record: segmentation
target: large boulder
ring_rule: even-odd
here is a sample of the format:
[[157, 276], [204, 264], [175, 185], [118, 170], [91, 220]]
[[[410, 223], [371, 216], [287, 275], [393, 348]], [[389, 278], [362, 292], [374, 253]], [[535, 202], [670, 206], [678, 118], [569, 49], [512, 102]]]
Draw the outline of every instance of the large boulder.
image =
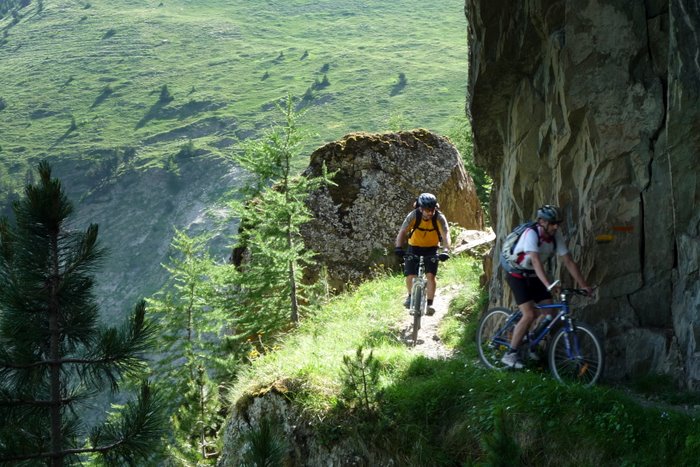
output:
[[[700, 186], [697, 182], [700, 147], [700, 66], [696, 55], [700, 47], [700, 9], [696, 0], [655, 0], [642, 2], [539, 0], [518, 3], [504, 0], [467, 0], [465, 9], [469, 25], [469, 112], [474, 133], [476, 162], [487, 168], [494, 181], [491, 215], [499, 242], [517, 223], [531, 218], [540, 203], [558, 203], [565, 208], [564, 232], [569, 238], [569, 247], [590, 282], [600, 285], [598, 301], [584, 308], [582, 318], [596, 325], [606, 344], [609, 378], [633, 377], [649, 373], [671, 373], [689, 387], [700, 388], [700, 287], [699, 276], [700, 238]], [[503, 285], [502, 274], [496, 267], [491, 274], [491, 301], [506, 304], [511, 294]]]
[[304, 173], [308, 176], [320, 176], [324, 163], [329, 172], [335, 172], [334, 181], [336, 185], [322, 188], [312, 194], [309, 204], [316, 218], [303, 229], [306, 245], [318, 254], [319, 263], [325, 266], [331, 285], [340, 290], [348, 283], [355, 283], [370, 276], [371, 270], [379, 265], [395, 267], [397, 262], [393, 254], [394, 242], [400, 226], [420, 192], [431, 192], [437, 195], [442, 210], [449, 221], [467, 229], [483, 229], [483, 217], [473, 181], [466, 171], [460, 154], [449, 140], [426, 130], [419, 129], [413, 131], [377, 134], [355, 133], [317, 149], [311, 156], [310, 165]]

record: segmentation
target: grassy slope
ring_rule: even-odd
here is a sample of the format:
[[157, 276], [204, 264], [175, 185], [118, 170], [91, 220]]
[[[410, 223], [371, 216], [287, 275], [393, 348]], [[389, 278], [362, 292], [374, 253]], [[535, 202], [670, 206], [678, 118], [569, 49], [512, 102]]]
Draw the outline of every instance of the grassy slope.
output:
[[[313, 107], [306, 120], [317, 134], [309, 149], [353, 131], [375, 131], [387, 129], [389, 119], [402, 121], [404, 127], [424, 127], [445, 132], [452, 118], [463, 114], [466, 86], [466, 34], [462, 0], [423, 2], [419, 0], [356, 0], [352, 1], [184, 0], [45, 0], [40, 12], [36, 0], [20, 11], [21, 21], [13, 25], [9, 16], [0, 20], [3, 37], [0, 47], [0, 94], [7, 106], [0, 113], [0, 182], [12, 185], [7, 174], [25, 173], [27, 160], [50, 156], [100, 158], [100, 150], [127, 147], [137, 147], [136, 168], [159, 164], [191, 137], [196, 147], [217, 154], [232, 150], [233, 139], [254, 136], [275, 115], [273, 103], [288, 93], [300, 97], [323, 74], [319, 71], [327, 64], [328, 87], [315, 91], [308, 107]], [[166, 85], [175, 100], [164, 106], [157, 103], [161, 86]], [[393, 96], [399, 73], [404, 73], [408, 84]]]
[[[666, 409], [642, 407], [621, 392], [603, 384], [593, 388], [567, 387], [556, 384], [548, 373], [535, 370], [524, 372], [497, 372], [483, 369], [477, 360], [473, 334], [479, 315], [477, 311], [479, 264], [467, 258], [454, 258], [441, 269], [441, 284], [462, 283], [462, 293], [451, 305], [451, 315], [443, 329], [443, 341], [453, 343], [459, 352], [449, 360], [427, 360], [409, 349], [396, 338], [396, 324], [405, 312], [401, 306], [403, 278], [392, 276], [365, 283], [354, 292], [339, 297], [273, 352], [257, 360], [241, 377], [231, 392], [232, 400], [245, 403], [245, 394], [281, 380], [290, 389], [287, 394], [316, 427], [318, 436], [326, 437], [328, 441], [356, 440], [359, 452], [368, 445], [375, 451], [393, 456], [398, 465], [472, 465], [476, 461], [494, 465], [687, 465], [696, 463], [700, 448], [697, 420], [681, 413]], [[342, 385], [343, 355], [353, 356], [358, 345], [364, 345], [365, 355], [371, 350], [380, 363], [382, 395], [370, 415], [357, 410], [348, 412], [338, 404]], [[516, 440], [520, 450], [520, 460], [515, 462], [495, 439], [493, 430], [501, 410], [506, 423], [500, 439]]]

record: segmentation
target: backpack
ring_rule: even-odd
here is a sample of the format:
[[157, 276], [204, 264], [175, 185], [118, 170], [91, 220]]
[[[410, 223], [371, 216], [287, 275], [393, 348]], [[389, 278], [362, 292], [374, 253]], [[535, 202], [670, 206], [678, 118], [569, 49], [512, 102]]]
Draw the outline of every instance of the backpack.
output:
[[[534, 229], [538, 236], [538, 247], [541, 243], [541, 239], [536, 221], [531, 221], [519, 225], [504, 239], [499, 257], [499, 260], [501, 265], [507, 273], [529, 271], [520, 267], [520, 264], [518, 263], [519, 255], [514, 253], [514, 248], [523, 233], [528, 229]], [[556, 251], [556, 240], [554, 237], [554, 248]]]
[[[419, 208], [416, 208], [414, 212], [414, 222], [413, 227], [408, 231], [407, 239], [411, 237], [415, 230], [428, 230], [426, 229], [420, 229], [419, 226], [422, 219], [422, 215]], [[438, 226], [437, 217], [442, 213], [436, 208], [435, 212], [432, 218], [433, 229], [429, 229], [437, 231], [438, 238], [440, 243], [443, 241], [441, 232]]]

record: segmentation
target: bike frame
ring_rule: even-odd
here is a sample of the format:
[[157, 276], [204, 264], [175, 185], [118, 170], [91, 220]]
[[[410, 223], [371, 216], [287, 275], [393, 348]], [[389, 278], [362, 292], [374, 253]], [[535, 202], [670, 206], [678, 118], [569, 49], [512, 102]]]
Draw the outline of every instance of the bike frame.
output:
[[[565, 339], [565, 345], [567, 352], [567, 356], [571, 358], [579, 353], [578, 340], [574, 331], [575, 325], [570, 313], [567, 290], [565, 288], [560, 295], [561, 302], [549, 304], [539, 304], [534, 307], [539, 310], [559, 310], [550, 323], [545, 328], [540, 331], [539, 335], [533, 335], [529, 332], [525, 334], [527, 347], [532, 350], [548, 335], [553, 327], [559, 320], [564, 321], [565, 331], [569, 338]], [[504, 331], [510, 328], [510, 326], [522, 317], [522, 313], [517, 309], [508, 319], [502, 329], [500, 329], [493, 339], [492, 344], [510, 346], [510, 339], [503, 335]], [[569, 339], [573, 335], [573, 342]], [[571, 352], [573, 348], [576, 352]]]
[[425, 271], [426, 267], [426, 261], [446, 261], [450, 256], [442, 257], [436, 254], [431, 256], [413, 255], [406, 255], [412, 258], [418, 258], [418, 270], [416, 276], [413, 280], [411, 288], [410, 299], [410, 309], [413, 316], [413, 321], [412, 338], [415, 346], [418, 339], [418, 332], [420, 328], [421, 317], [427, 314], [428, 309], [427, 300], [427, 286], [428, 282], [427, 275]]
[[421, 303], [418, 308], [418, 312], [422, 315], [425, 312], [423, 304], [427, 302], [426, 292], [427, 280], [425, 270], [424, 256], [419, 256], [419, 262], [417, 276], [413, 279], [413, 283], [411, 289], [411, 297], [410, 310], [417, 310], [414, 302], [415, 292], [417, 288], [421, 288]]

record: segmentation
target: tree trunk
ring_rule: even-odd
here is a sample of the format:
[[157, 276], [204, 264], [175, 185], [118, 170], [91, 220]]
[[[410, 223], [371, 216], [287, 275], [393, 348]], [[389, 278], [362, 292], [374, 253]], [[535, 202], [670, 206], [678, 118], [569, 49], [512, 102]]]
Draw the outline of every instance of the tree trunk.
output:
[[50, 365], [50, 392], [51, 396], [50, 413], [51, 441], [51, 466], [56, 467], [63, 467], [62, 446], [61, 415], [62, 402], [60, 369], [60, 345], [61, 331], [59, 321], [60, 310], [57, 295], [60, 279], [58, 256], [58, 231], [50, 238], [51, 272], [48, 285], [49, 291], [49, 319], [50, 341], [49, 355]]
[[[295, 278], [295, 265], [293, 261], [289, 261], [289, 271], [290, 289], [291, 311], [291, 320], [294, 324], [299, 322], [298, 309], [297, 286]], [[288, 232], [287, 242], [289, 250], [291, 251], [293, 245], [291, 229], [289, 227]]]

